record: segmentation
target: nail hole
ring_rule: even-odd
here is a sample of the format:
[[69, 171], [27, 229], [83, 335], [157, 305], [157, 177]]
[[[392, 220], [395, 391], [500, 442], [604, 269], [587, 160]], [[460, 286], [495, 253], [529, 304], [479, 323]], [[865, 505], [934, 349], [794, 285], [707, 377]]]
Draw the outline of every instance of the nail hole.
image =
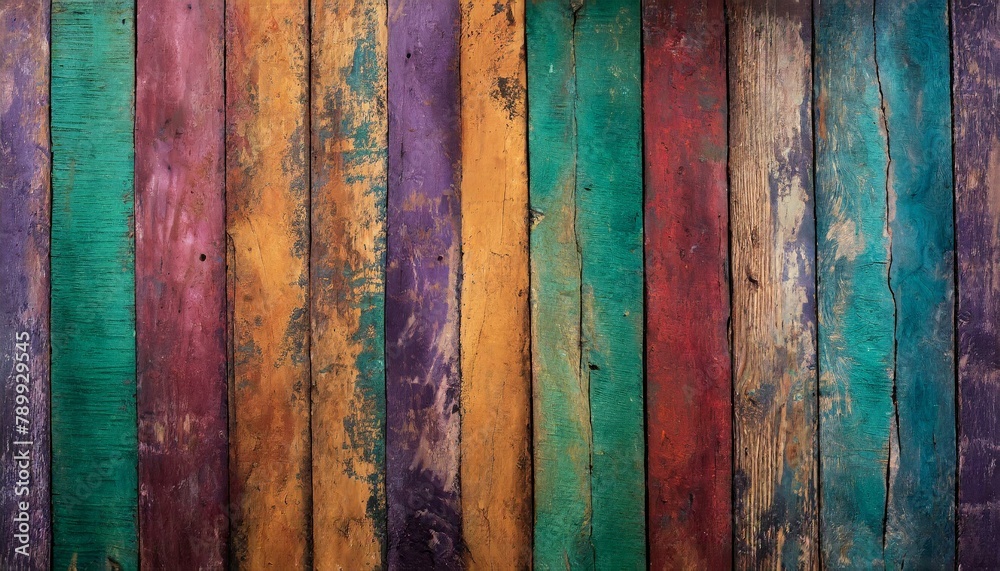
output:
[[207, 257], [205, 254], [201, 254], [199, 257], [200, 261], [204, 262], [205, 260], [206, 262]]

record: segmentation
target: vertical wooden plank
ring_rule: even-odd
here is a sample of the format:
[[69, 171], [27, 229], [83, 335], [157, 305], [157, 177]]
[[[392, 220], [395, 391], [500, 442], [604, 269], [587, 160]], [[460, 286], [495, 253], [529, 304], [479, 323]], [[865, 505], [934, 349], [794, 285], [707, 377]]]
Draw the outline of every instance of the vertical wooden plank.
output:
[[888, 163], [887, 200], [891, 251], [889, 277], [896, 313], [895, 324], [894, 421], [890, 431], [889, 498], [884, 544], [886, 567], [949, 568], [955, 564], [955, 476], [956, 464], [953, 189], [950, 86], [950, 56], [947, 0], [915, 0], [908, 2], [875, 1], [875, 53], [884, 112]]
[[727, 6], [729, 21], [729, 66], [732, 275], [732, 333], [734, 357], [734, 513], [737, 568], [818, 568], [816, 345], [812, 158], [811, 51], [811, 4], [792, 0], [736, 0]]
[[386, 548], [384, 299], [387, 152], [386, 81], [387, 18], [385, 1], [359, 0], [348, 2], [313, 0], [311, 50], [312, 162], [310, 301], [311, 307], [313, 515], [314, 562], [317, 569], [383, 569]]
[[958, 300], [959, 450], [958, 562], [964, 569], [1000, 568], [1000, 473], [994, 469], [1000, 455], [1000, 417], [996, 413], [1000, 406], [1000, 323], [1000, 137], [1000, 56], [995, 47], [1000, 40], [1000, 14], [992, 4], [971, 0], [955, 0], [952, 5], [954, 137], [955, 149], [956, 232], [958, 264]]
[[529, 3], [527, 15], [531, 162], [533, 362], [535, 386], [535, 449], [536, 495], [535, 558], [538, 568], [591, 567], [622, 569], [642, 568], [646, 565], [643, 411], [643, 321], [640, 39], [640, 3], [626, 0], [583, 2], [549, 0]]
[[823, 2], [816, 13], [817, 177], [817, 210], [820, 323], [821, 432], [824, 563], [835, 568], [882, 566], [882, 554], [890, 431], [893, 426], [894, 308], [889, 276], [891, 254], [887, 221], [887, 151], [881, 93], [876, 75], [873, 0]]
[[682, 568], [727, 569], [732, 563], [732, 408], [729, 324], [727, 140], [726, 25], [722, 0], [647, 0], [644, 5], [644, 90], [646, 286], [646, 335], [650, 564], [653, 569]]
[[275, 2], [265, 8], [249, 0], [229, 0], [226, 7], [227, 218], [233, 347], [231, 401], [230, 457], [233, 506], [233, 563], [240, 568], [305, 568], [311, 564], [311, 498], [309, 320], [308, 294], [309, 276], [308, 56], [308, 5], [306, 0]]
[[462, 120], [462, 228], [461, 345], [462, 395], [461, 472], [466, 566], [479, 569], [527, 569], [531, 567], [532, 484], [531, 471], [528, 234], [528, 201], [526, 123], [526, 74], [523, 0], [499, 2], [467, 2], [462, 4], [461, 68]]
[[135, 393], [135, 297], [133, 229], [134, 193], [133, 111], [134, 99], [134, 3], [123, 1], [55, 0], [52, 4], [52, 139], [53, 143], [51, 265], [53, 567], [135, 569], [138, 563], [137, 496], [137, 446]]
[[576, 157], [577, 153], [574, 25], [575, 13], [570, 1], [548, 0], [526, 3], [526, 19], [529, 120], [530, 256], [530, 293], [533, 402], [534, 482], [534, 562], [537, 569], [593, 568], [595, 564], [591, 536], [591, 477], [592, 437], [588, 387], [584, 386], [581, 368], [581, 255], [577, 246], [576, 211]]
[[0, 484], [0, 536], [4, 547], [0, 553], [0, 569], [47, 569], [50, 565], [49, 329], [50, 144], [49, 139], [49, 3], [13, 0], [0, 6], [0, 201], [0, 301], [0, 378], [4, 379], [4, 395], [0, 409], [0, 456], [4, 459]]
[[824, 563], [831, 568], [890, 566], [945, 567], [954, 564], [954, 392], [950, 110], [948, 95], [947, 3], [940, 0], [920, 0], [903, 4], [849, 1], [825, 3], [817, 14], [817, 210], [820, 318], [821, 442]]
[[220, 0], [141, 0], [137, 3], [136, 118], [136, 274], [139, 446], [139, 514], [141, 566], [151, 569], [208, 569], [228, 566], [228, 456], [227, 421], [224, 156], [223, 29], [224, 3]]
[[387, 285], [386, 297], [387, 459], [389, 567], [405, 569], [453, 569], [462, 566], [461, 508], [459, 493], [460, 420], [459, 323], [461, 134], [459, 100], [460, 77], [459, 68], [460, 12], [458, 0], [423, 1], [389, 0], [388, 86], [389, 117]]

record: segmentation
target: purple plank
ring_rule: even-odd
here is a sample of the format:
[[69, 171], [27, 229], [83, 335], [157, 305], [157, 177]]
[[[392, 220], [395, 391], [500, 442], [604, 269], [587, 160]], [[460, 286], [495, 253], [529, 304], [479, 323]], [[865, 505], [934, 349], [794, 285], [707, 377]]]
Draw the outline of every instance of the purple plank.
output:
[[49, 3], [30, 0], [5, 0], [0, 5], [0, 379], [4, 379], [4, 392], [0, 401], [0, 468], [0, 570], [45, 569], [49, 567], [50, 537], [48, 404], [49, 362], [49, 203], [50, 169], [48, 84], [49, 80]]
[[994, 3], [977, 0], [956, 0], [953, 5], [953, 80], [956, 212], [959, 302], [958, 319], [959, 358], [959, 518], [958, 559], [961, 568], [1000, 568], [1000, 471], [994, 469], [1000, 457], [1000, 341], [1000, 155], [1000, 54], [995, 47], [1000, 41], [1000, 20]]
[[459, 485], [459, 330], [458, 301], [460, 214], [458, 190], [460, 155], [459, 75], [458, 54], [460, 16], [458, 0], [419, 2], [390, 0], [388, 59], [389, 143], [388, 219], [386, 306], [387, 464], [390, 569], [461, 568]]

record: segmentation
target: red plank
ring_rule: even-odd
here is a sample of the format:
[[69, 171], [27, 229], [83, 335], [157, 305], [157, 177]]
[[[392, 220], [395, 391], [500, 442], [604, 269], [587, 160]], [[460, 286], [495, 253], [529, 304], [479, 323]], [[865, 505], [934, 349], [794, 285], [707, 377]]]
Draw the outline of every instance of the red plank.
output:
[[722, 0], [648, 0], [644, 5], [644, 78], [646, 193], [645, 211], [647, 310], [646, 327], [650, 568], [729, 568], [732, 560], [731, 508], [731, 365], [727, 328], [730, 304], [727, 272], [728, 240], [725, 19]]
[[223, 0], [139, 0], [137, 5], [136, 180], [136, 269], [140, 504], [139, 509], [141, 566], [148, 569], [211, 569], [227, 567], [228, 521], [225, 508], [228, 501], [227, 395], [225, 327], [226, 279], [224, 229]]

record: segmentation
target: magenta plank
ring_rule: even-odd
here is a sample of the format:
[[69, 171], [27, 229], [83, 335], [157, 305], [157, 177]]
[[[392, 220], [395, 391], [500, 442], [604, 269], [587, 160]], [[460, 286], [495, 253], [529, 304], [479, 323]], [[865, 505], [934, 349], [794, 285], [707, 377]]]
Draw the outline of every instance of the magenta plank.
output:
[[223, 0], [139, 0], [137, 5], [136, 182], [136, 283], [140, 499], [139, 510], [141, 566], [148, 569], [213, 569], [227, 566], [229, 524], [227, 516], [228, 488], [227, 397], [225, 324], [226, 307], [223, 61]]
[[460, 16], [458, 0], [423, 2], [390, 1], [388, 57], [389, 144], [387, 275], [386, 291], [387, 456], [389, 567], [398, 569], [459, 568], [461, 563], [459, 476], [459, 302], [458, 298], [460, 222], [458, 187], [460, 177], [459, 52]]

